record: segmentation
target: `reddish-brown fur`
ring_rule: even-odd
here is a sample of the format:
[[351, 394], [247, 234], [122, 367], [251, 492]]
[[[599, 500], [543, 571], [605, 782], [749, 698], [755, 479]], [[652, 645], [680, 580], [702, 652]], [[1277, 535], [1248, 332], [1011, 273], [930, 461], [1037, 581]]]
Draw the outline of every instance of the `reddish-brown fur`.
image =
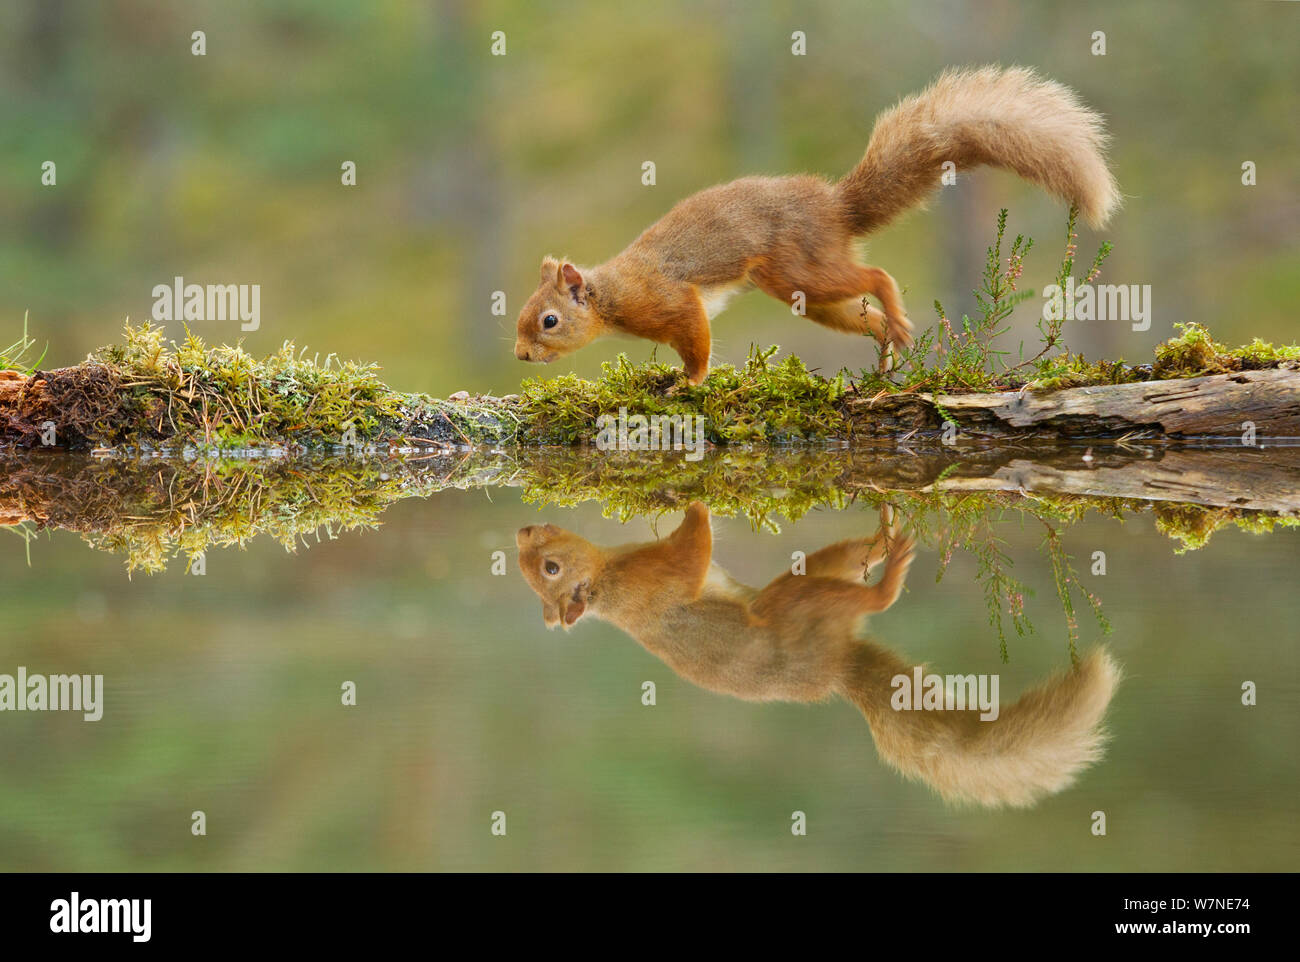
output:
[[[943, 163], [951, 160], [959, 171], [983, 164], [1008, 168], [1080, 208], [1091, 222], [1103, 223], [1119, 200], [1103, 156], [1105, 140], [1100, 117], [1083, 106], [1068, 88], [1037, 77], [1031, 70], [991, 68], [946, 73], [925, 90], [879, 116], [862, 161], [837, 184], [816, 176], [748, 177], [704, 190], [682, 201], [611, 261], [586, 269], [549, 257], [543, 261], [539, 286], [518, 316], [515, 355], [524, 361], [549, 362], [610, 333], [627, 333], [669, 345], [681, 355], [689, 383], [698, 384], [708, 373], [711, 350], [709, 302], [751, 285], [792, 306], [801, 292], [809, 320], [841, 332], [873, 335], [887, 345], [910, 345], [912, 332], [896, 282], [885, 270], [857, 263], [853, 238], [884, 226], [904, 210], [919, 204], [939, 186]], [[866, 294], [878, 300], [883, 310], [864, 304]]]
[[[888, 649], [858, 637], [864, 616], [887, 609], [899, 599], [913, 555], [913, 543], [885, 519], [875, 536], [844, 540], [806, 556], [804, 573], [785, 572], [759, 591], [736, 582], [712, 561], [712, 535], [707, 507], [695, 502], [673, 534], [656, 542], [603, 548], [553, 525], [531, 525], [517, 532], [520, 572], [542, 602], [545, 624], [570, 628], [586, 614], [613, 623], [666, 663], [676, 673], [702, 687], [752, 701], [819, 701], [837, 694], [856, 705], [867, 720], [881, 757], [907, 775], [924, 780], [948, 799], [990, 805], [1027, 805], [1070, 784], [1077, 772], [1101, 756], [1103, 716], [1118, 682], [1118, 669], [1103, 650], [1093, 651], [1074, 669], [1028, 691], [992, 721], [982, 721], [975, 711], [896, 711], [891, 704], [894, 676], [911, 674], [913, 666]], [[867, 573], [883, 564], [884, 572], [876, 585], [866, 584]]]

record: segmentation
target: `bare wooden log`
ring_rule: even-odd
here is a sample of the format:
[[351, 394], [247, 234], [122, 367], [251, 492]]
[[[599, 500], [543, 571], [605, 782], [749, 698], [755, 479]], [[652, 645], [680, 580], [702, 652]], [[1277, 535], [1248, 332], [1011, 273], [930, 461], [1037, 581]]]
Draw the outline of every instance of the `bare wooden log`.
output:
[[1147, 436], [1190, 437], [1241, 437], [1250, 423], [1259, 437], [1300, 437], [1300, 365], [1288, 361], [1278, 368], [1182, 379], [1064, 389], [1042, 394], [1033, 391], [941, 396], [932, 399], [961, 426], [986, 433], [1055, 433], [1063, 436], [1090, 437], [1137, 432]]

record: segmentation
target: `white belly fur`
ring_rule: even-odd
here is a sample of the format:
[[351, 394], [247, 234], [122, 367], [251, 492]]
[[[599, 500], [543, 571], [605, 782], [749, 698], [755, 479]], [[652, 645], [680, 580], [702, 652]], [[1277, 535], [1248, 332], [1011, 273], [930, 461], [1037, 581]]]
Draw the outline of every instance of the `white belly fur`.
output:
[[747, 603], [757, 595], [757, 591], [751, 587], [738, 582], [724, 569], [716, 563], [711, 563], [700, 593], [704, 597], [715, 598]]
[[724, 310], [726, 306], [732, 298], [751, 289], [753, 285], [746, 277], [732, 283], [699, 288], [699, 293], [705, 308], [707, 316], [711, 320]]

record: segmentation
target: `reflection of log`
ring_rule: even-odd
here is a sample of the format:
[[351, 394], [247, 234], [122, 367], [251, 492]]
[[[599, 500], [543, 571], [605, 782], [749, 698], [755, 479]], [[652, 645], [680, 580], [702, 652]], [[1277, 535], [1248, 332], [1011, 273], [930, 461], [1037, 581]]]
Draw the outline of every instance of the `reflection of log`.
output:
[[1300, 516], [1300, 446], [1269, 448], [1171, 446], [994, 445], [985, 443], [906, 449], [890, 446], [825, 449], [791, 448], [743, 452], [716, 448], [697, 461], [686, 461], [681, 453], [621, 453], [569, 448], [444, 452], [417, 460], [394, 458], [265, 459], [222, 466], [158, 459], [93, 459], [55, 451], [0, 457], [0, 526], [26, 521], [41, 526], [105, 532], [123, 525], [160, 524], [179, 530], [223, 513], [236, 515], [241, 526], [283, 500], [301, 515], [310, 506], [314, 524], [336, 517], [376, 517], [391, 502], [451, 488], [524, 487], [532, 500], [601, 501], [621, 511], [675, 510], [698, 498], [720, 511], [797, 516], [817, 504], [838, 504], [845, 497], [891, 498], [934, 493], [1078, 498], [1112, 509], [1117, 501], [1196, 505], [1232, 511]]
[[931, 486], [935, 489], [953, 491], [1009, 491], [1169, 502], [1300, 515], [1300, 448], [1291, 447], [1260, 451], [1255, 449], [1172, 449], [1155, 456], [1126, 457], [1109, 452], [1085, 463], [1076, 449], [1070, 459], [1058, 457], [1035, 460], [1032, 454], [1014, 458], [990, 472], [969, 476], [955, 475]]

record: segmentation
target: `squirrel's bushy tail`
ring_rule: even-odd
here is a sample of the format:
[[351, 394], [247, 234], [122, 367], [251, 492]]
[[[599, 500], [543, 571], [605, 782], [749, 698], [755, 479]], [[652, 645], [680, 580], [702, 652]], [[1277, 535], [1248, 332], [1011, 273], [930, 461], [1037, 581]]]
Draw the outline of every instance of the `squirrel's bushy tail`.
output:
[[905, 775], [925, 782], [950, 802], [1023, 807], [1069, 786], [1080, 771], [1100, 758], [1106, 737], [1102, 722], [1122, 673], [1104, 648], [1092, 651], [1076, 666], [1031, 689], [992, 720], [980, 721], [978, 711], [895, 710], [891, 704], [893, 676], [913, 671], [894, 654], [864, 642], [840, 690], [866, 716], [880, 757]]
[[948, 70], [922, 92], [907, 97], [878, 117], [862, 161], [836, 185], [854, 233], [863, 234], [880, 229], [906, 210], [920, 204], [940, 185], [944, 161], [953, 161], [960, 172], [983, 164], [1010, 170], [1069, 204], [1077, 204], [1085, 219], [1094, 226], [1103, 226], [1120, 201], [1119, 191], [1105, 161], [1106, 134], [1102, 117], [1085, 106], [1070, 88], [1039, 76], [1030, 69], [989, 67], [971, 70]]

